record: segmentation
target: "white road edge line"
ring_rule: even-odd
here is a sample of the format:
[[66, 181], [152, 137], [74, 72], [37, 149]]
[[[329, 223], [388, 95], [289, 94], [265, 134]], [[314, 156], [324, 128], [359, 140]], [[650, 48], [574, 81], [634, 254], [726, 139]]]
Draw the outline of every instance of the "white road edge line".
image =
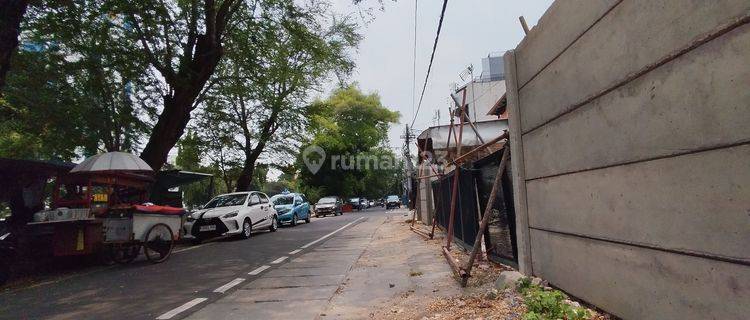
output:
[[290, 252], [289, 251], [289, 255], [293, 255], [298, 253], [303, 250], [301, 249], [298, 249], [294, 250]]
[[214, 290], [213, 292], [218, 293], [224, 293], [231, 288], [245, 281], [245, 279], [243, 278], [236, 278], [228, 283]]
[[257, 275], [269, 268], [271, 267], [268, 265], [264, 265], [260, 267], [259, 267], [248, 273], [248, 275]]
[[305, 249], [327, 238], [344, 229], [348, 227], [354, 223], [362, 219], [365, 217], [361, 217], [351, 222], [332, 232], [328, 234], [301, 247], [303, 249]]
[[289, 258], [287, 256], [283, 256], [279, 258], [278, 258], [270, 263], [273, 264], [278, 264], [282, 262], [287, 259]]
[[158, 320], [163, 320], [170, 319], [175, 316], [207, 300], [207, 298], [196, 298], [182, 305], [163, 314], [156, 318]]

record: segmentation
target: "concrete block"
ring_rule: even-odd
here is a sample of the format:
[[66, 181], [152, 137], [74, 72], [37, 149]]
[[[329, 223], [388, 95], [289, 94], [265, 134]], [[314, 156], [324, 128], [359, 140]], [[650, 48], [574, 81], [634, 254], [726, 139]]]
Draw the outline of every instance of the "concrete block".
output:
[[750, 204], [750, 144], [721, 149], [633, 164], [536, 180], [527, 183], [527, 189], [530, 223], [532, 227], [645, 244], [667, 248], [691, 251], [750, 260], [750, 220], [747, 215]]
[[[537, 76], [519, 91], [521, 107], [523, 111], [521, 126], [524, 133], [569, 110], [589, 96], [611, 87], [633, 73], [668, 56], [680, 48], [686, 48], [698, 39], [739, 18], [747, 16], [750, 11], [750, 0], [715, 0], [708, 5], [702, 0], [671, 1], [667, 0], [648, 1], [623, 1], [612, 10]], [[555, 28], [546, 28], [545, 32], [557, 34]]]
[[518, 93], [515, 51], [510, 49], [504, 56], [505, 69], [507, 73], [506, 79], [507, 91], [508, 114], [511, 155], [510, 161], [512, 177], [513, 193], [516, 221], [518, 257], [519, 271], [525, 275], [529, 275], [533, 274], [530, 250], [528, 220], [528, 212], [526, 204], [527, 199], [526, 190], [525, 164], [523, 152], [523, 137], [520, 124], [523, 116], [518, 98]]
[[517, 61], [518, 81], [519, 85], [523, 86], [540, 70], [589, 28], [611, 8], [620, 2], [619, 0], [598, 0], [596, 1], [555, 1], [547, 10], [518, 46], [516, 50], [518, 57]]
[[539, 230], [531, 230], [534, 272], [554, 285], [623, 319], [667, 319], [696, 320], [712, 319], [733, 320], [747, 319], [750, 309], [750, 267], [742, 265], [715, 261], [708, 259], [552, 233]]
[[750, 113], [747, 106], [750, 101], [750, 64], [750, 25], [746, 24], [705, 44], [635, 80], [524, 136], [524, 153], [526, 178], [531, 179], [564, 173], [670, 155], [687, 151], [698, 150], [750, 141]]

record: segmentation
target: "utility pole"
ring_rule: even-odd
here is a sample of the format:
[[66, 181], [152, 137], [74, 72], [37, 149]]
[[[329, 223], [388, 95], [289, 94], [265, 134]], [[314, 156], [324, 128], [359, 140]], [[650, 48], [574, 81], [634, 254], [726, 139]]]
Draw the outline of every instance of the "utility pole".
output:
[[405, 184], [404, 185], [408, 196], [411, 192], [413, 187], [412, 184], [412, 180], [414, 169], [411, 157], [410, 148], [413, 138], [415, 138], [414, 134], [411, 131], [408, 124], [405, 127], [405, 133], [400, 137], [405, 140], [405, 144], [403, 150], [403, 156], [405, 160], [406, 170]]

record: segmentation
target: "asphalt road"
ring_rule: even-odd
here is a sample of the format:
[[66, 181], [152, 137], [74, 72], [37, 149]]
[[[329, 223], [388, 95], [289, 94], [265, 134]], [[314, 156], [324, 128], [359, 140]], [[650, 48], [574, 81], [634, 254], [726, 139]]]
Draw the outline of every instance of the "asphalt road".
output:
[[[274, 233], [265, 231], [256, 233], [249, 239], [223, 239], [195, 246], [177, 248], [170, 259], [160, 264], [150, 264], [141, 257], [129, 265], [96, 268], [56, 280], [23, 288], [16, 288], [0, 292], [0, 319], [153, 319], [197, 296], [216, 296], [214, 290], [239, 277], [246, 277], [248, 272], [264, 265], [278, 266], [284, 263], [271, 264], [275, 260], [353, 222], [360, 222], [369, 215], [385, 213], [382, 208], [372, 208], [364, 211], [315, 219], [309, 224], [302, 223], [295, 227], [283, 227]], [[319, 242], [309, 247], [315, 247]]]

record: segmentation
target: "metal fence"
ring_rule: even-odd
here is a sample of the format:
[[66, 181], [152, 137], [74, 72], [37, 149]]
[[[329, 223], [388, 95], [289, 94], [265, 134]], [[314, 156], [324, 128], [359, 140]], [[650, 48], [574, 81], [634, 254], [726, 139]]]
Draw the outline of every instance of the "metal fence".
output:
[[[468, 250], [473, 246], [481, 218], [488, 200], [502, 153], [502, 149], [474, 162], [472, 169], [460, 168], [458, 193], [453, 227], [454, 231], [453, 241]], [[484, 235], [486, 249], [490, 259], [517, 267], [517, 249], [515, 231], [515, 213], [513, 205], [513, 200], [510, 170], [507, 165], [502, 180], [502, 192], [498, 192], [491, 211], [492, 215], [489, 226]], [[451, 194], [455, 170], [432, 182], [432, 189], [437, 223], [440, 228], [447, 232], [450, 217], [451, 201]]]
[[[475, 187], [475, 178], [476, 170], [460, 168], [459, 181], [456, 209], [453, 226], [454, 238], [455, 242], [464, 247], [470, 250], [473, 245], [479, 226], [479, 218], [477, 202], [477, 195]], [[455, 170], [436, 181], [432, 182], [433, 194], [436, 203], [436, 207], [435, 211], [438, 224], [443, 230], [447, 231], [450, 217], [452, 184], [454, 180]]]
[[[517, 249], [516, 240], [515, 217], [511, 179], [510, 163], [507, 164], [501, 181], [502, 192], [498, 192], [491, 211], [492, 215], [484, 237], [488, 255], [490, 259], [517, 267]], [[502, 154], [502, 149], [473, 163], [473, 167], [477, 170], [476, 181], [480, 212], [484, 212], [490, 195], [492, 186]]]

